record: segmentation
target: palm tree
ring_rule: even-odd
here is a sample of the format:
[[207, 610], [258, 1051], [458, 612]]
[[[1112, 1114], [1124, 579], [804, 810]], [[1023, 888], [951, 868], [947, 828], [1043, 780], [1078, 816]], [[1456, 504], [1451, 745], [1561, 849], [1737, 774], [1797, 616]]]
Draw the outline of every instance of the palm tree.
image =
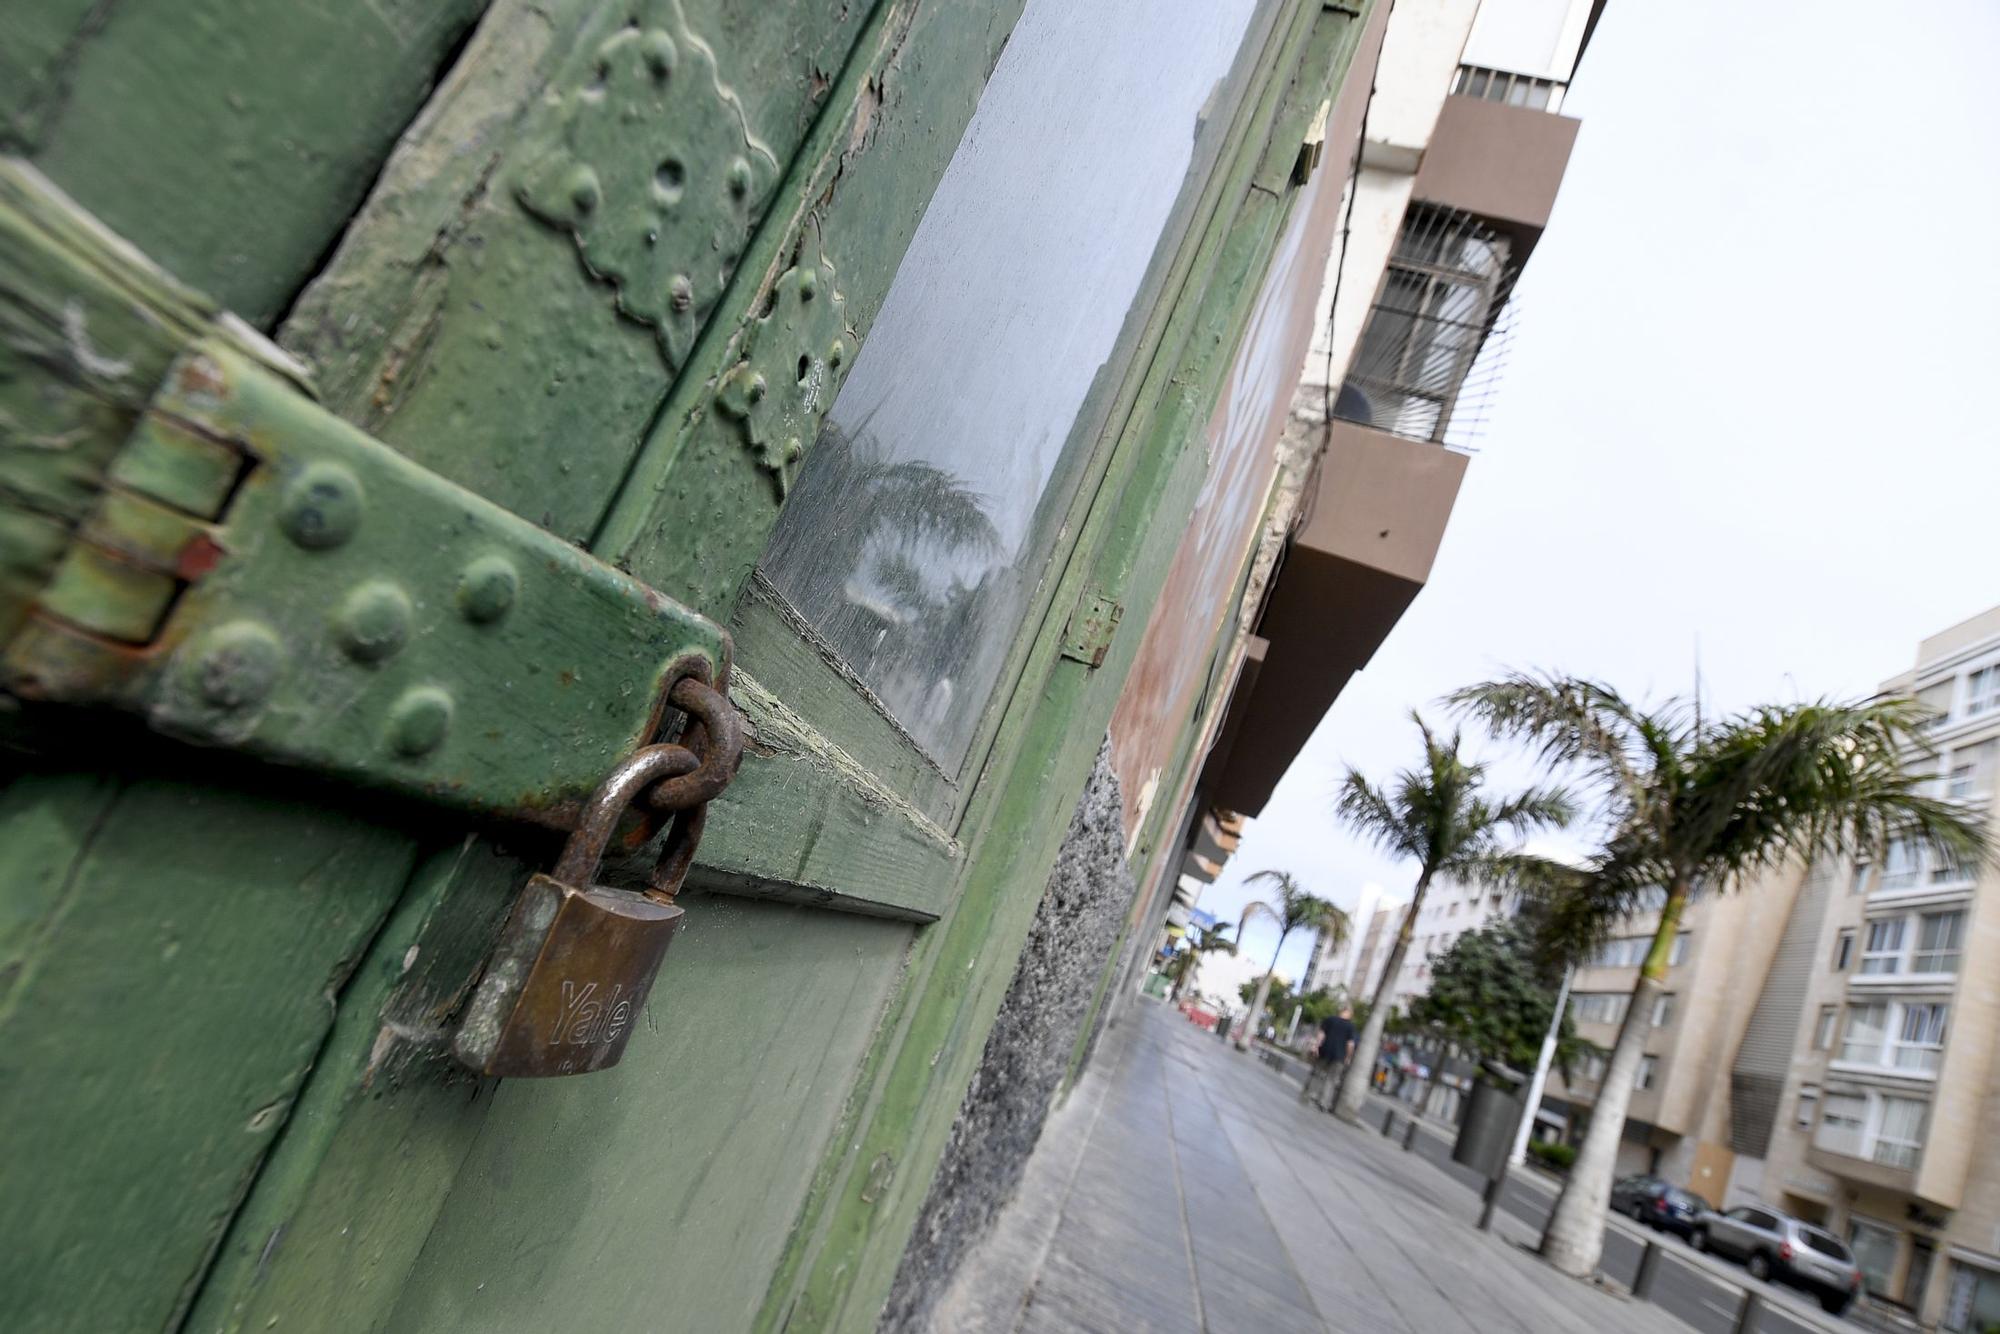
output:
[[1347, 913], [1332, 903], [1305, 892], [1291, 873], [1266, 869], [1248, 876], [1248, 883], [1270, 882], [1277, 886], [1277, 906], [1258, 899], [1246, 904], [1236, 926], [1237, 938], [1240, 942], [1243, 928], [1253, 914], [1260, 912], [1273, 918], [1280, 927], [1278, 946], [1252, 1000], [1246, 1023], [1235, 1039], [1237, 1047], [1243, 1050], [1254, 1037], [1266, 1004], [1275, 968], [1286, 939], [1294, 930], [1307, 929], [1318, 932], [1329, 950], [1338, 950], [1348, 937], [1351, 919]]
[[1544, 865], [1541, 859], [1509, 848], [1533, 833], [1566, 825], [1575, 815], [1570, 797], [1561, 789], [1532, 788], [1495, 803], [1480, 794], [1487, 781], [1486, 765], [1463, 758], [1459, 732], [1441, 741], [1414, 711], [1412, 717], [1422, 737], [1425, 758], [1420, 766], [1400, 772], [1385, 791], [1350, 769], [1341, 785], [1335, 807], [1338, 817], [1391, 854], [1417, 862], [1418, 873], [1412, 899], [1404, 913], [1336, 1099], [1335, 1113], [1350, 1122], [1358, 1119], [1389, 1014], [1388, 996], [1401, 971], [1427, 891], [1437, 875], [1460, 881], [1493, 884], [1513, 883]]
[[1235, 944], [1227, 934], [1232, 928], [1225, 924], [1200, 927], [1198, 935], [1188, 940], [1189, 948], [1178, 953], [1169, 964], [1167, 971], [1173, 982], [1172, 997], [1177, 1000], [1184, 989], [1190, 985], [1202, 955], [1221, 950], [1235, 951]]
[[1606, 842], [1549, 917], [1577, 945], [1599, 937], [1632, 913], [1658, 907], [1658, 922], [1600, 1088], [1588, 1130], [1543, 1239], [1542, 1255], [1564, 1272], [1582, 1277], [1597, 1267], [1614, 1162], [1655, 997], [1661, 989], [1681, 918], [1693, 894], [1726, 892], [1789, 861], [1851, 854], [1875, 858], [1899, 840], [1927, 847], [1940, 856], [1969, 860], [1986, 855], [1986, 836], [1959, 805], [1923, 793], [1923, 776], [1906, 770], [1907, 756], [1930, 750], [1921, 732], [1926, 715], [1910, 700], [1891, 699], [1764, 706], [1726, 717], [1703, 720], [1698, 699], [1675, 698], [1656, 708], [1640, 708], [1599, 682], [1554, 675], [1514, 674], [1455, 693], [1450, 702], [1497, 732], [1534, 743], [1544, 760], [1579, 775], [1602, 801]]

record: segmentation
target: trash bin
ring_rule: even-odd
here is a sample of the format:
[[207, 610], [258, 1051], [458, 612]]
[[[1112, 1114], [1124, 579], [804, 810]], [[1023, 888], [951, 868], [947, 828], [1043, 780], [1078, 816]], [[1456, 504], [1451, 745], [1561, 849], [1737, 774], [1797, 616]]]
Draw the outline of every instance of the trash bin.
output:
[[1219, 1016], [1215, 1028], [1215, 1035], [1220, 1039], [1227, 1039], [1233, 1019], [1229, 1014], [1225, 1013]]
[[1453, 1161], [1473, 1168], [1486, 1178], [1495, 1176], [1511, 1150], [1526, 1100], [1521, 1093], [1527, 1077], [1499, 1063], [1490, 1061], [1482, 1063], [1479, 1079], [1475, 1082], [1453, 1150]]

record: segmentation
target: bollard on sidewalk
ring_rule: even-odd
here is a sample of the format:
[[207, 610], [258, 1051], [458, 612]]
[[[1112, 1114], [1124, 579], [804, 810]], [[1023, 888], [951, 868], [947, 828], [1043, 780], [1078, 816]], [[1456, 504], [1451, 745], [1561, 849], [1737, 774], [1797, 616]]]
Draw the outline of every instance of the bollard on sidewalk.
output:
[[1763, 1302], [1759, 1293], [1746, 1288], [1733, 1329], [1732, 1334], [1756, 1334], [1763, 1309]]
[[1392, 1138], [1395, 1119], [1394, 1109], [1385, 1109], [1383, 1124], [1381, 1133], [1384, 1138]]
[[1413, 1117], [1407, 1121], [1402, 1142], [1403, 1149], [1407, 1152], [1413, 1150], [1415, 1141], [1418, 1131], [1418, 1121]]
[[1649, 1300], [1662, 1250], [1656, 1242], [1646, 1241], [1631, 1287], [1631, 1295], [1638, 1300]]

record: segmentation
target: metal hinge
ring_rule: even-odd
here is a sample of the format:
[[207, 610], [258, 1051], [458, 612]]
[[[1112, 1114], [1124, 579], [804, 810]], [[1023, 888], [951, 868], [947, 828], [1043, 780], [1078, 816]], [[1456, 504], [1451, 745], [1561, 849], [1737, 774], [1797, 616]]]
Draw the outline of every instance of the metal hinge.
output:
[[1323, 157], [1331, 109], [1331, 100], [1322, 101], [1303, 138], [1294, 167], [1292, 180], [1297, 187], [1307, 184]]
[[195, 343], [178, 358], [109, 468], [101, 493], [24, 623], [0, 653], [0, 684], [22, 700], [114, 706], [139, 713], [158, 731], [477, 811], [567, 828], [609, 769], [658, 735], [673, 682], [689, 670], [715, 681], [727, 675], [728, 637], [720, 627], [534, 525], [410, 461], [312, 402], [291, 384], [217, 339]]
[[1061, 647], [1062, 656], [1081, 662], [1092, 668], [1101, 666], [1122, 616], [1122, 606], [1094, 587], [1087, 587], [1069, 619]]

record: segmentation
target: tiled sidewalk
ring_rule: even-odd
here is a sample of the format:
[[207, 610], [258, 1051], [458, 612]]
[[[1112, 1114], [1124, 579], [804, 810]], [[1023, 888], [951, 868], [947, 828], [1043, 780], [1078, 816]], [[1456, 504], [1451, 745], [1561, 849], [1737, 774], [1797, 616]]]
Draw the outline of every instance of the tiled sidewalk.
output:
[[1219, 1334], [1331, 1331], [1342, 1334], [1684, 1334], [1685, 1326], [1656, 1308], [1559, 1276], [1521, 1249], [1527, 1230], [1504, 1215], [1493, 1235], [1474, 1230], [1479, 1201], [1436, 1168], [1377, 1136], [1301, 1107], [1293, 1084], [1191, 1026], [1162, 1004], [1141, 1003], [1103, 1043], [1093, 1068], [1050, 1122], [1019, 1193], [938, 1308], [936, 1328], [946, 1334], [1123, 1334], [1127, 1331], [1209, 1331]]

